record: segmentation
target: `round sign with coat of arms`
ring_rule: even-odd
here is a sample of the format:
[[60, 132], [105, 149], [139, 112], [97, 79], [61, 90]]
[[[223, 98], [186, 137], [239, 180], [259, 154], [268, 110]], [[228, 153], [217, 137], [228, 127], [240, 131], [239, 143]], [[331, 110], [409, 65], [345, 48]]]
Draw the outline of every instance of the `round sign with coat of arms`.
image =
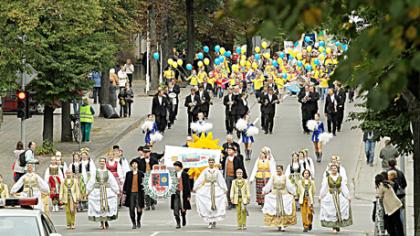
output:
[[165, 199], [169, 198], [173, 194], [175, 194], [178, 184], [178, 180], [175, 173], [168, 170], [165, 165], [155, 165], [151, 171], [148, 174], [147, 172], [144, 180], [144, 184], [145, 194], [155, 200], [159, 198], [163, 198]]

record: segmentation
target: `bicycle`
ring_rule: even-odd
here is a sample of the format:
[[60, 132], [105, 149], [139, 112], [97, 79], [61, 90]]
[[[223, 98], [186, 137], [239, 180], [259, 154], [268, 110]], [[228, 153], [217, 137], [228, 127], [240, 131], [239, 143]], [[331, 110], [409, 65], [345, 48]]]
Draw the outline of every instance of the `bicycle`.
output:
[[71, 126], [71, 130], [74, 140], [78, 143], [82, 142], [81, 141], [82, 134], [81, 133], [81, 128], [79, 116], [76, 114], [71, 114], [70, 117], [72, 125]]

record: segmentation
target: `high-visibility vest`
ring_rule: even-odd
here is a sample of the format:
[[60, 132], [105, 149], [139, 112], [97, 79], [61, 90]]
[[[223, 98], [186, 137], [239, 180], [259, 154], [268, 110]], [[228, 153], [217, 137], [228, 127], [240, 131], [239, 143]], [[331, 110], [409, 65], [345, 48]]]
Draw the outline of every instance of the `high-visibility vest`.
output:
[[93, 123], [93, 115], [91, 111], [91, 106], [89, 105], [82, 105], [80, 108], [80, 122], [89, 123]]

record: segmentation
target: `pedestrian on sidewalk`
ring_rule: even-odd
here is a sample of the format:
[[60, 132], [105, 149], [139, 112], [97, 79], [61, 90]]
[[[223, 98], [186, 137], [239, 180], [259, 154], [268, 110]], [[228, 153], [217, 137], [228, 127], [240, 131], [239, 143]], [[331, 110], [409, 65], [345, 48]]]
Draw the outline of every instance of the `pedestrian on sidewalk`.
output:
[[125, 117], [127, 117], [128, 111], [128, 96], [127, 92], [129, 88], [129, 84], [127, 83], [126, 83], [124, 88], [120, 90], [119, 94], [118, 95], [119, 102], [120, 108], [120, 118]]
[[99, 96], [101, 89], [101, 79], [102, 81], [101, 73], [95, 70], [91, 74], [91, 79], [94, 83], [93, 87], [93, 91], [92, 95], [94, 100], [94, 104], [97, 104], [99, 100]]
[[384, 147], [381, 149], [379, 157], [382, 159], [382, 168], [385, 169], [389, 168], [388, 161], [393, 160], [397, 160], [395, 159], [399, 157], [399, 154], [396, 148], [392, 145], [390, 137], [384, 137], [385, 147]]
[[397, 161], [395, 160], [392, 160], [388, 161], [389, 168], [388, 171], [392, 171], [390, 170], [396, 171], [397, 175], [395, 180], [393, 181], [397, 182], [400, 187], [405, 190], [407, 186], [407, 182], [404, 173], [396, 167], [397, 163]]
[[78, 179], [74, 177], [73, 176], [72, 170], [68, 169], [65, 174], [66, 176], [61, 185], [59, 194], [59, 198], [61, 202], [65, 205], [66, 217], [67, 229], [75, 229], [75, 220], [77, 209], [78, 203], [80, 199], [81, 194], [80, 192]]
[[230, 191], [230, 200], [232, 204], [236, 206], [237, 212], [237, 218], [238, 230], [243, 230], [247, 229], [246, 224], [247, 217], [248, 213], [246, 205], [247, 206], [250, 202], [250, 185], [248, 181], [242, 177], [244, 172], [241, 168], [236, 171], [236, 178], [232, 183], [232, 185]]
[[377, 139], [374, 132], [371, 130], [365, 130], [363, 136], [363, 141], [365, 144], [365, 150], [366, 160], [366, 164], [371, 166], [372, 168], [373, 166], [374, 156], [375, 146]]
[[120, 71], [119, 69], [117, 73], [119, 81], [118, 85], [119, 87], [119, 92], [121, 92], [125, 87], [128, 82], [127, 83], [128, 77], [125, 70], [126, 70], [124, 65], [122, 63], [120, 66]]
[[80, 108], [80, 119], [82, 135], [82, 142], [91, 142], [90, 139], [90, 133], [92, 125], [93, 124], [95, 111], [91, 105], [89, 105], [89, 101], [88, 98], [84, 98], [82, 104]]
[[383, 204], [385, 213], [384, 218], [384, 224], [385, 228], [390, 236], [404, 236], [404, 231], [403, 226], [400, 215], [400, 210], [402, 206], [402, 202], [398, 198], [389, 182], [385, 178], [382, 174], [375, 175], [376, 195], [382, 200]]
[[127, 59], [126, 64], [124, 66], [126, 75], [127, 75], [129, 86], [132, 87], [133, 74], [135, 70], [134, 65], [132, 63], [131, 59]]
[[139, 165], [138, 161], [135, 159], [130, 162], [132, 170], [126, 173], [123, 189], [123, 192], [126, 196], [126, 200], [124, 205], [129, 208], [129, 213], [132, 224], [132, 229], [141, 228], [141, 220], [142, 214], [144, 207], [144, 197], [143, 180], [144, 176], [143, 172], [139, 171], [138, 167]]
[[109, 82], [110, 80], [109, 95], [110, 103], [113, 108], [116, 108], [116, 103], [117, 97], [116, 92], [119, 85], [119, 79], [114, 68], [111, 68], [109, 72]]
[[15, 149], [13, 152], [15, 156], [15, 161], [13, 165], [13, 169], [14, 173], [13, 172], [14, 180], [16, 183], [25, 173], [24, 167], [21, 166], [19, 160], [20, 154], [24, 152], [24, 146], [22, 142], [20, 141], [18, 141]]
[[188, 173], [183, 168], [181, 161], [177, 161], [173, 164], [176, 172], [176, 176], [178, 180], [178, 184], [177, 189], [175, 193], [171, 195], [171, 209], [173, 210], [175, 218], [177, 224], [176, 228], [178, 229], [181, 228], [181, 215], [182, 217], [182, 226], [186, 226], [186, 212], [191, 209], [190, 199], [191, 197], [191, 192], [190, 181]]
[[299, 202], [301, 210], [302, 222], [304, 227], [303, 232], [307, 232], [311, 230], [312, 230], [313, 217], [314, 209], [314, 198], [316, 191], [315, 182], [312, 178], [311, 173], [308, 169], [304, 169], [302, 174], [302, 178], [298, 183], [298, 188]]

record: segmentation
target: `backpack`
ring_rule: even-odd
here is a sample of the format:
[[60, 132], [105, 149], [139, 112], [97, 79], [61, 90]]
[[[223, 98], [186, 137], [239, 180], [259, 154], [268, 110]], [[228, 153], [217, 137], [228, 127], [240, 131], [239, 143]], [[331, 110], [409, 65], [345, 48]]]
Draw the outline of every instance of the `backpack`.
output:
[[27, 150], [23, 152], [19, 155], [19, 166], [24, 167], [25, 167], [27, 163], [26, 160], [26, 152], [31, 150]]

